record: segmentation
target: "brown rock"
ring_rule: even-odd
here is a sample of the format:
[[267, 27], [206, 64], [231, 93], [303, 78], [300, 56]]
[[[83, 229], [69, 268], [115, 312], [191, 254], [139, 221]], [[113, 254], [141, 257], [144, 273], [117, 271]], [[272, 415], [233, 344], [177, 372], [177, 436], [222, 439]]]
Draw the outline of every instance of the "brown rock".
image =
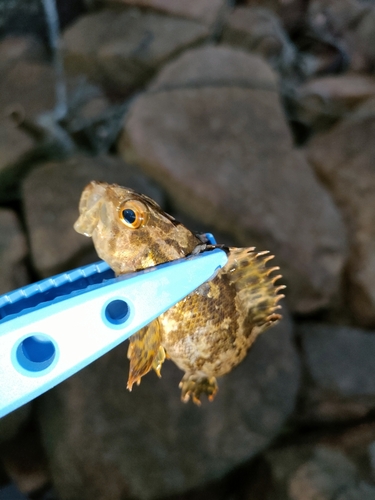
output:
[[[301, 153], [294, 150], [291, 137], [274, 86], [274, 78], [267, 65], [256, 56], [247, 55], [247, 64], [240, 71], [240, 80], [233, 74], [233, 86], [226, 82], [230, 79], [222, 76], [225, 70], [222, 63], [228, 53], [240, 64], [244, 58], [244, 53], [228, 49], [211, 47], [194, 51], [181, 57], [185, 66], [190, 57], [191, 70], [184, 69], [184, 75], [195, 75], [202, 69], [198, 81], [209, 83], [201, 86], [188, 76], [186, 87], [181, 84], [171, 92], [155, 91], [141, 95], [134, 103], [129, 113], [118, 148], [125, 159], [135, 161], [167, 190], [179, 210], [185, 211], [201, 221], [234, 236], [241, 245], [256, 245], [260, 249], [269, 249], [276, 254], [289, 288], [287, 296], [292, 309], [301, 312], [309, 312], [328, 305], [337, 292], [346, 249], [344, 229], [338, 213], [327, 193], [317, 181]], [[179, 58], [165, 68], [157, 80], [156, 89], [162, 84], [168, 89], [165, 74], [171, 74], [171, 89], [180, 78], [176, 76], [181, 65]], [[262, 75], [271, 77], [260, 85], [258, 78], [244, 76], [253, 63], [254, 72], [263, 65]], [[218, 79], [212, 77], [216, 65]]]
[[105, 3], [112, 4], [116, 4], [134, 6], [144, 8], [150, 8], [167, 14], [171, 16], [179, 16], [196, 20], [211, 25], [216, 21], [221, 12], [225, 7], [225, 0], [189, 0], [188, 2], [185, 0], [105, 0]]
[[271, 10], [259, 7], [238, 7], [229, 15], [225, 24], [222, 37], [223, 42], [258, 54], [265, 58], [274, 68], [279, 70], [283, 73], [290, 72], [296, 60], [296, 51], [294, 46], [283, 28], [279, 19]]
[[297, 106], [296, 115], [298, 120], [303, 122], [308, 125], [318, 128], [330, 123], [344, 116], [356, 106], [368, 99], [375, 96], [375, 78], [371, 76], [356, 74], [348, 74], [322, 77], [313, 79], [302, 85], [297, 89], [296, 96]]
[[17, 182], [24, 168], [25, 163], [32, 153], [35, 147], [34, 141], [22, 131], [16, 128], [14, 124], [7, 118], [0, 118], [0, 200], [5, 201], [16, 197], [16, 188]]
[[339, 124], [328, 132], [315, 136], [308, 145], [308, 158], [319, 176], [328, 186], [345, 219], [350, 237], [350, 258], [348, 270], [349, 278], [348, 289], [349, 305], [359, 323], [363, 325], [375, 325], [375, 174], [373, 166], [373, 160], [375, 156], [375, 114], [364, 110]]
[[160, 201], [160, 191], [151, 184], [143, 174], [137, 172], [136, 168], [126, 164], [119, 159], [102, 155], [97, 157], [76, 156], [66, 161], [47, 164], [33, 170], [25, 180], [23, 184], [23, 198], [26, 222], [30, 240], [33, 262], [38, 272], [43, 276], [54, 274], [70, 267], [73, 259], [92, 247], [91, 239], [86, 239], [76, 233], [73, 229], [73, 225], [78, 216], [78, 203], [83, 187], [92, 180], [100, 180], [117, 183], [131, 187], [138, 191], [143, 192]]
[[375, 354], [375, 334], [358, 329], [329, 325], [307, 323], [298, 326], [306, 372], [309, 382], [302, 392], [300, 420], [310, 423], [340, 421], [344, 421], [366, 417], [375, 407], [375, 367], [373, 361]]
[[208, 28], [194, 21], [174, 18], [153, 13], [140, 11], [136, 9], [127, 9], [123, 11], [105, 10], [84, 16], [64, 32], [65, 60], [67, 69], [76, 73], [85, 73], [90, 77], [104, 81], [107, 85], [121, 93], [126, 93], [145, 82], [155, 71], [159, 66], [178, 52], [192, 45], [203, 41], [209, 34]]
[[129, 393], [125, 388], [127, 374], [126, 345], [122, 345], [45, 395], [40, 401], [39, 418], [55, 486], [60, 497], [65, 500], [75, 499], [118, 500], [128, 496], [146, 499], [157, 498], [185, 491], [219, 477], [264, 449], [279, 430], [293, 407], [298, 384], [298, 362], [291, 338], [291, 323], [285, 320], [260, 338], [243, 363], [219, 381], [219, 392], [212, 404], [204, 400], [201, 407], [181, 402], [178, 384], [182, 374], [172, 363], [166, 362], [162, 370], [162, 380], [151, 374], [143, 378], [141, 385]]
[[247, 87], [257, 89], [277, 91], [278, 85], [276, 75], [270, 67], [258, 56], [250, 56], [244, 51], [222, 46], [218, 47], [206, 46], [199, 49], [186, 51], [175, 62], [165, 65], [148, 87], [152, 91], [159, 91], [178, 88], [215, 87]]
[[22, 231], [21, 226], [14, 212], [7, 209], [0, 209], [0, 294], [5, 293], [21, 286], [28, 282], [28, 278], [24, 261], [27, 254], [27, 248], [26, 239]]
[[0, 81], [0, 112], [9, 114], [14, 110], [18, 113], [31, 119], [43, 112], [53, 109], [55, 102], [55, 77], [53, 69], [46, 64], [24, 61], [20, 61], [11, 67], [2, 77]]

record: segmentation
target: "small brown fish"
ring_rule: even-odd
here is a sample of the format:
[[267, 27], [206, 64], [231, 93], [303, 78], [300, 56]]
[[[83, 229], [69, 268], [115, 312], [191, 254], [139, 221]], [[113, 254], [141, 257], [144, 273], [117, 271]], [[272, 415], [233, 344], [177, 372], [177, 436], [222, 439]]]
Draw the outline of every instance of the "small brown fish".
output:
[[[127, 388], [131, 390], [134, 383], [139, 384], [142, 376], [153, 368], [159, 376], [162, 365], [167, 356], [185, 373], [180, 384], [182, 391], [182, 400], [186, 402], [191, 398], [195, 403], [200, 404], [200, 396], [204, 392], [211, 401], [217, 392], [216, 378], [226, 374], [239, 364], [258, 335], [282, 317], [276, 312], [280, 307], [277, 302], [284, 296], [278, 293], [285, 286], [274, 286], [280, 275], [271, 276], [279, 267], [266, 268], [266, 263], [274, 257], [267, 252], [256, 252], [254, 248], [227, 248], [228, 262], [211, 281], [205, 283], [162, 315], [131, 337], [128, 351], [130, 370]], [[93, 181], [83, 191], [79, 206], [80, 216], [74, 226], [76, 231], [92, 238], [98, 255], [111, 266], [117, 275], [136, 271], [202, 251], [207, 247], [202, 237], [195, 235], [163, 210], [153, 200], [130, 189]]]

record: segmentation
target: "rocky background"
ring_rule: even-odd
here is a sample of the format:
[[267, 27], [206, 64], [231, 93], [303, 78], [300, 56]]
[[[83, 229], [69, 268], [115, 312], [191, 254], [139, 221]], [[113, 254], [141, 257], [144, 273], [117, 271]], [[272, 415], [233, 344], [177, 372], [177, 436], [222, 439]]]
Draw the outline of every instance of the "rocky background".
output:
[[[127, 370], [126, 345], [120, 346], [56, 388], [0, 421], [0, 499], [69, 500], [202, 500], [375, 500], [375, 0], [94, 0], [57, 2], [62, 34], [54, 51], [41, 0], [0, 0], [0, 293], [98, 259], [89, 241], [72, 230], [81, 189], [92, 179], [116, 182], [148, 194], [194, 231], [212, 231], [219, 242], [273, 251], [287, 287], [283, 321], [259, 339], [244, 362], [221, 381], [216, 401], [197, 407], [180, 403], [178, 385], [181, 373], [171, 362], [164, 364], [162, 380], [150, 373], [131, 394], [126, 391]], [[72, 348], [80, 332], [66, 332], [72, 336]]]

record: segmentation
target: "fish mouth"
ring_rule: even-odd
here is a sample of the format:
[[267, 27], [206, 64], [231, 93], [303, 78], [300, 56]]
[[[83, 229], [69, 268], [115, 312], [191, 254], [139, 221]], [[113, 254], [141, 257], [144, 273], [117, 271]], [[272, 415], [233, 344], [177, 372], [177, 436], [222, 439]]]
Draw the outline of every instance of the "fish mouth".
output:
[[76, 232], [85, 236], [90, 237], [91, 237], [94, 230], [96, 226], [90, 225], [87, 224], [87, 221], [85, 215], [81, 215], [74, 224], [73, 227]]

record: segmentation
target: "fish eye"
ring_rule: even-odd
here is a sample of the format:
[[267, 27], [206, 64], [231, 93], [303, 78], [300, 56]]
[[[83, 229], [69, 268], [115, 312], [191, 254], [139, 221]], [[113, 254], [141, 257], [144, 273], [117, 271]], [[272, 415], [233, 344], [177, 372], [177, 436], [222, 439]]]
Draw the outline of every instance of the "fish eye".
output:
[[147, 219], [147, 210], [145, 205], [137, 200], [127, 200], [120, 205], [118, 209], [118, 214], [119, 218], [123, 224], [130, 228], [135, 229], [139, 228], [146, 223]]

